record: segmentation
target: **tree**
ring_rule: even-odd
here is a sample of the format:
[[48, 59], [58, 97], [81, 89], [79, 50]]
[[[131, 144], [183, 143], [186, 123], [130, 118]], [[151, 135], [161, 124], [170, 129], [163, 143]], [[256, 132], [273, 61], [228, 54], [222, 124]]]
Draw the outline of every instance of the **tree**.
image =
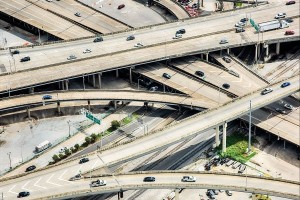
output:
[[70, 148], [70, 149], [72, 153], [76, 152], [78, 150], [73, 147]]
[[97, 139], [97, 135], [94, 133], [92, 134], [91, 135], [91, 142], [94, 143]]
[[80, 146], [79, 144], [75, 144], [74, 147], [77, 151], [78, 150]]
[[114, 120], [111, 122], [111, 126], [113, 130], [115, 130], [120, 127], [120, 122], [116, 120]]
[[62, 159], [66, 156], [64, 154], [60, 153], [59, 156], [60, 159]]
[[60, 159], [58, 155], [54, 154], [52, 157], [52, 159], [55, 161], [53, 162], [58, 162]]
[[67, 156], [71, 154], [71, 152], [70, 151], [67, 147], [64, 152], [66, 154], [64, 155], [68, 155]]
[[90, 144], [91, 142], [91, 138], [90, 137], [86, 137], [85, 140], [87, 144]]

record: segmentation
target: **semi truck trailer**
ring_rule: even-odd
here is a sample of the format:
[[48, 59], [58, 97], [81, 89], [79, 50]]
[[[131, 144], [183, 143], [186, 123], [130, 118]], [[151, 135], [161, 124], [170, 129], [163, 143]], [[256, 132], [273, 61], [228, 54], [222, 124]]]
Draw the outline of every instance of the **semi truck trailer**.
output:
[[272, 20], [274, 21], [265, 22], [258, 24], [259, 31], [262, 32], [283, 28], [289, 27], [289, 23], [284, 20]]

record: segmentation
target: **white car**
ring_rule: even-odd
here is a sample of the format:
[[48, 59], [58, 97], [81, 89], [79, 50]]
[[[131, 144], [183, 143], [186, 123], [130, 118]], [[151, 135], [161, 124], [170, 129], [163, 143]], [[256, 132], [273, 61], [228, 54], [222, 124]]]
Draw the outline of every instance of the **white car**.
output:
[[77, 57], [76, 56], [72, 54], [73, 55], [71, 55], [66, 59], [69, 60], [77, 59]]
[[136, 47], [140, 47], [145, 46], [140, 42], [138, 43], [137, 43], [133, 46]]
[[69, 181], [72, 181], [79, 180], [83, 177], [79, 174], [75, 175], [75, 176], [70, 178]]
[[196, 182], [196, 177], [192, 176], [183, 176], [182, 181], [183, 182]]
[[245, 23], [240, 21], [241, 22], [236, 23], [235, 26], [236, 27], [244, 27], [245, 25]]
[[284, 104], [284, 107], [290, 110], [293, 110], [294, 108], [292, 105], [288, 104]]
[[91, 182], [90, 186], [93, 187], [105, 186], [106, 185], [106, 181], [105, 180], [101, 180], [97, 179], [99, 180], [93, 181]]
[[178, 39], [182, 38], [182, 34], [177, 34], [172, 38], [174, 39]]
[[282, 109], [278, 108], [275, 109], [275, 110], [280, 113], [282, 114], [286, 114], [286, 111]]
[[273, 89], [271, 88], [266, 88], [260, 93], [263, 95], [267, 94], [273, 91]]
[[52, 0], [45, 0], [48, 2], [52, 2]]
[[91, 53], [92, 52], [91, 49], [86, 49], [82, 52], [85, 53]]
[[276, 13], [275, 19], [285, 18], [286, 17], [286, 13], [278, 13], [277, 15]]

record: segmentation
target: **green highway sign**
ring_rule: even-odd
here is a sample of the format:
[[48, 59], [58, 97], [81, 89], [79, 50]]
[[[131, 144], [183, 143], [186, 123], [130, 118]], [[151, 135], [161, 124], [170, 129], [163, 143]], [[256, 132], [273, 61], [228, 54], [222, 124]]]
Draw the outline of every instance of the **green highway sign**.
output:
[[259, 31], [259, 26], [258, 28], [257, 24], [255, 24], [254, 20], [250, 19], [250, 24], [257, 30], [255, 31]]
[[96, 123], [100, 125], [101, 123], [100, 119], [98, 119], [91, 114], [90, 113], [86, 113], [86, 117]]

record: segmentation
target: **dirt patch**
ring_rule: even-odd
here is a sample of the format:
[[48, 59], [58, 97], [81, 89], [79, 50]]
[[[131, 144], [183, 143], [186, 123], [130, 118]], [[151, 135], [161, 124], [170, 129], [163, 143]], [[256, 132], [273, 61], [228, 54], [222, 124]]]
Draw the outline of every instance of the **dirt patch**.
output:
[[0, 147], [6, 143], [6, 141], [2, 140], [0, 140]]

